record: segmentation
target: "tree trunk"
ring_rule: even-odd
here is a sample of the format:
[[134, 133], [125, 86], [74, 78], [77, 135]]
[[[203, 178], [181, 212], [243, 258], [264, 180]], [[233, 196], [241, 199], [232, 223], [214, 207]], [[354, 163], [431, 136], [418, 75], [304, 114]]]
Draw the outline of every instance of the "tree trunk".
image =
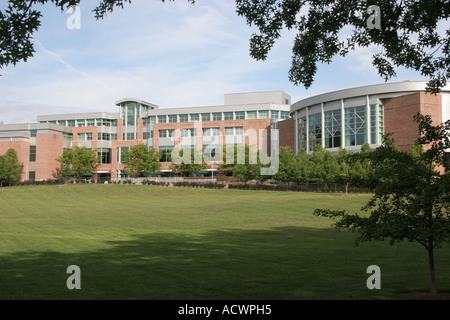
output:
[[431, 289], [431, 293], [434, 297], [435, 296], [437, 295], [437, 291], [435, 274], [434, 255], [434, 250], [431, 240], [427, 249], [429, 260], [429, 269], [430, 273]]

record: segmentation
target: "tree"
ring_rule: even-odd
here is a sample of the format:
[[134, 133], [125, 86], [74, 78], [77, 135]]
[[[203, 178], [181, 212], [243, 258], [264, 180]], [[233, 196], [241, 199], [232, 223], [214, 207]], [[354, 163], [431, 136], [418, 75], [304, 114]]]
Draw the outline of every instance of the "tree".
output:
[[125, 149], [122, 153], [122, 162], [125, 166], [125, 173], [133, 177], [147, 177], [150, 171], [157, 171], [160, 169], [161, 165], [160, 161], [161, 157], [160, 153], [153, 149], [148, 150], [150, 149], [143, 143], [130, 147], [130, 149]]
[[298, 167], [295, 159], [293, 150], [288, 146], [286, 147], [280, 147], [279, 152], [279, 164], [278, 171], [273, 177], [275, 180], [288, 183], [288, 188], [290, 182], [294, 181], [296, 174], [297, 176]]
[[72, 149], [65, 149], [62, 155], [55, 160], [61, 163], [61, 167], [57, 171], [57, 176], [66, 179], [74, 177], [81, 178], [85, 174], [90, 174], [94, 175], [96, 172], [96, 168], [98, 164], [97, 149], [91, 150], [85, 147], [74, 146]]
[[[380, 47], [380, 52], [373, 55], [372, 61], [380, 76], [387, 80], [396, 76], [395, 67], [401, 66], [419, 72], [430, 79], [427, 85], [428, 91], [437, 92], [445, 85], [450, 75], [450, 30], [447, 26], [446, 34], [437, 34], [438, 23], [444, 23], [450, 17], [450, 7], [446, 0], [422, 1], [393, 1], [381, 0], [373, 2], [361, 0], [357, 1], [343, 0], [337, 1], [255, 0], [236, 0], [238, 14], [246, 18], [248, 25], [257, 27], [259, 34], [253, 34], [250, 40], [250, 54], [254, 59], [265, 60], [275, 43], [281, 36], [281, 32], [284, 28], [297, 31], [292, 50], [292, 63], [288, 78], [297, 85], [302, 84], [308, 89], [313, 82], [318, 63], [330, 63], [336, 55], [345, 56], [358, 47], [367, 47], [374, 45]], [[347, 33], [350, 27], [353, 31], [347, 38], [341, 36]], [[379, 27], [372, 23], [380, 21]]]
[[185, 147], [187, 148], [175, 149], [172, 150], [172, 159], [171, 170], [179, 174], [184, 177], [189, 176], [197, 172], [206, 168], [207, 166], [203, 161], [201, 153], [193, 148], [189, 147]]
[[450, 147], [450, 120], [441, 125], [432, 126], [431, 117], [418, 114], [414, 118], [419, 124], [419, 136], [417, 143], [423, 146], [426, 151], [403, 152], [399, 151], [391, 138], [387, 139], [384, 144], [368, 154], [374, 173], [367, 179], [367, 183], [375, 190], [375, 196], [362, 208], [369, 216], [361, 216], [357, 214], [349, 214], [342, 210], [317, 209], [313, 214], [338, 219], [340, 220], [334, 224], [337, 229], [349, 229], [361, 233], [356, 242], [390, 239], [390, 244], [405, 240], [419, 242], [426, 250], [428, 255], [431, 289], [433, 295], [437, 294], [434, 259], [434, 250], [450, 239], [450, 174], [443, 174], [441, 170], [436, 170], [437, 166], [444, 165], [444, 151]]
[[[41, 11], [34, 9], [34, 5], [52, 3], [63, 11], [72, 5], [79, 5], [82, 0], [8, 0], [8, 6], [4, 12], [0, 10], [0, 69], [11, 64], [14, 65], [21, 61], [26, 61], [34, 55], [33, 34], [40, 28], [42, 15]], [[108, 13], [113, 11], [115, 7], [123, 8], [125, 3], [131, 3], [131, 0], [100, 0], [99, 4], [94, 10], [96, 20], [103, 19]], [[194, 3], [194, 0], [188, 0], [189, 2]], [[169, 2], [174, 0], [168, 0]], [[165, 2], [165, 0], [160, 1]]]
[[10, 148], [3, 156], [0, 156], [0, 187], [2, 187], [4, 183], [10, 184], [15, 181], [19, 180], [21, 175], [23, 171], [24, 165], [18, 161], [17, 153], [14, 149]]

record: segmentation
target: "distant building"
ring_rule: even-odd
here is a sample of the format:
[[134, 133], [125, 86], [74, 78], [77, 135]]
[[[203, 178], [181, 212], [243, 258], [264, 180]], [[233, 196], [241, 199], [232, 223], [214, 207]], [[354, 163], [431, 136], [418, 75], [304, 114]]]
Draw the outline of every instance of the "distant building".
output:
[[[437, 125], [450, 119], [450, 87], [445, 87], [440, 94], [434, 95], [425, 92], [426, 82], [405, 81], [352, 88], [322, 94], [299, 101], [291, 105], [291, 97], [282, 91], [226, 94], [224, 105], [199, 107], [161, 108], [154, 104], [134, 98], [126, 98], [115, 102], [120, 112], [114, 113], [101, 112], [37, 116], [37, 123], [23, 124], [0, 124], [0, 155], [12, 147], [18, 152], [19, 161], [25, 164], [22, 180], [37, 180], [52, 179], [60, 165], [55, 159], [63, 154], [64, 149], [79, 146], [97, 150], [100, 161], [97, 171], [97, 179], [116, 179], [123, 176], [124, 167], [121, 160], [123, 149], [142, 143], [162, 153], [162, 168], [160, 174], [170, 171], [171, 151], [175, 148], [189, 147], [203, 152], [204, 158], [214, 158], [221, 146], [238, 145], [256, 145], [259, 150], [271, 150], [271, 129], [278, 129], [278, 146], [290, 146], [297, 154], [301, 147], [311, 153], [315, 145], [319, 144], [333, 152], [343, 148], [356, 153], [366, 142], [373, 148], [382, 145], [384, 133], [391, 133], [400, 150], [409, 150], [418, 136], [418, 128], [412, 117], [418, 112], [431, 116]], [[208, 172], [217, 171], [217, 167], [211, 166]], [[450, 165], [450, 149], [447, 157]]]
[[118, 113], [106, 113], [100, 112], [37, 116], [38, 123], [0, 125], [0, 154], [4, 154], [9, 147], [18, 150], [19, 159], [25, 166], [22, 180], [34, 179], [38, 180], [51, 179], [60, 165], [55, 159], [63, 153], [64, 149], [79, 146], [97, 150], [100, 162], [96, 172], [99, 179], [115, 179], [121, 177], [125, 168], [121, 161], [121, 155], [124, 149], [142, 143], [159, 151], [162, 155], [162, 173], [170, 171], [170, 154], [174, 147], [191, 147], [197, 150], [203, 150], [204, 155], [211, 157], [218, 153], [220, 146], [250, 144], [257, 145], [258, 149], [270, 148], [267, 131], [275, 127], [278, 122], [289, 118], [291, 97], [282, 91], [226, 94], [224, 106], [170, 108], [160, 108], [154, 104], [134, 98], [128, 98], [117, 101]]

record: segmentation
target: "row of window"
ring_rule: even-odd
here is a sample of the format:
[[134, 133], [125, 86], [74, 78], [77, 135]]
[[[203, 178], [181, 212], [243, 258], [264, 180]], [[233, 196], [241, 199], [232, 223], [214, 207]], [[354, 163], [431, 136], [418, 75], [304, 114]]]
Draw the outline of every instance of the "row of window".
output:
[[279, 118], [284, 119], [289, 119], [289, 111], [267, 110], [262, 111], [243, 111], [227, 112], [205, 113], [183, 114], [165, 115], [151, 116], [144, 119], [144, 125], [148, 125], [156, 123], [175, 123], [206, 121], [238, 120], [251, 119], [270, 119], [268, 118], [277, 119]]
[[48, 121], [48, 123], [58, 124], [63, 126], [72, 127], [92, 127], [96, 126], [100, 127], [104, 126], [105, 127], [117, 127], [117, 120], [105, 119], [81, 119], [79, 120], [66, 120]]
[[309, 115], [307, 120], [306, 116], [298, 120], [298, 140], [299, 148], [307, 149], [307, 143], [310, 151], [316, 144], [322, 144], [322, 134], [324, 141], [324, 148], [337, 148], [342, 146], [342, 135], [344, 134], [344, 147], [362, 145], [369, 141], [368, 136], [368, 126], [370, 126], [370, 142], [373, 144], [377, 143], [377, 136], [381, 144], [384, 131], [383, 105], [378, 105], [378, 121], [377, 118], [377, 105], [370, 105], [370, 115], [367, 114], [366, 106], [352, 107], [344, 109], [344, 132], [342, 132], [342, 113], [341, 109], [324, 112], [324, 127], [322, 127], [322, 114], [320, 113]]

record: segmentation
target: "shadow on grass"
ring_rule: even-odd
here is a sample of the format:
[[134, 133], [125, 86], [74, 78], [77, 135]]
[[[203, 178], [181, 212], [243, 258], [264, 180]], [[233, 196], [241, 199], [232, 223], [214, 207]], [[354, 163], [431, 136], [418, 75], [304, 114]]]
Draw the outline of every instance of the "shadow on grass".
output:
[[[160, 299], [165, 300], [188, 299], [268, 299], [272, 300], [287, 299], [382, 299], [398, 298], [395, 293], [408, 287], [411, 280], [418, 282], [417, 286], [427, 285], [427, 273], [425, 255], [417, 245], [396, 249], [385, 244], [370, 244], [353, 247], [354, 235], [350, 233], [338, 233], [332, 230], [289, 227], [263, 230], [228, 230], [212, 231], [198, 235], [177, 233], [142, 234], [129, 241], [109, 241], [107, 249], [69, 254], [57, 252], [20, 252], [0, 257], [0, 281], [2, 285], [0, 299]], [[367, 266], [378, 263], [382, 269], [384, 290], [371, 291], [366, 288]], [[69, 265], [78, 265], [81, 270], [81, 290], [69, 290], [66, 286], [67, 275], [66, 270]], [[450, 263], [448, 259], [443, 262], [448, 270]], [[394, 280], [392, 289], [387, 283]], [[423, 258], [417, 258], [418, 254], [423, 254]], [[424, 279], [417, 280], [417, 274]], [[448, 285], [450, 275], [445, 279]]]

